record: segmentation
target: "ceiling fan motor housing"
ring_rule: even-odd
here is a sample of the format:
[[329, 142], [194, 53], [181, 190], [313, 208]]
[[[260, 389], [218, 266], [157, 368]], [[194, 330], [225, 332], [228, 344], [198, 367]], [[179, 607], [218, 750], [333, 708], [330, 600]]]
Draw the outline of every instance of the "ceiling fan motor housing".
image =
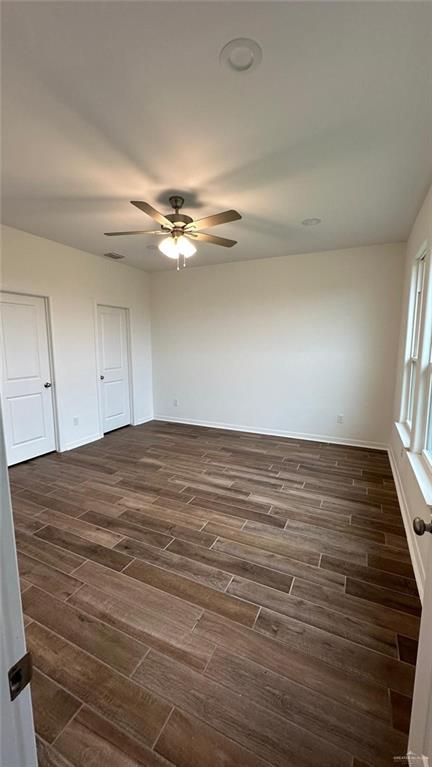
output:
[[[189, 216], [177, 212], [172, 214], [168, 214], [164, 216], [174, 224], [186, 225], [192, 223], [193, 219]], [[161, 229], [164, 229], [163, 225]]]
[[[169, 197], [169, 201], [171, 205], [175, 212], [174, 214], [167, 214], [166, 217], [168, 219], [177, 227], [181, 229], [188, 224], [192, 223], [193, 219], [189, 216], [182, 214], [178, 212], [184, 205], [184, 198], [179, 195], [173, 195]], [[169, 231], [168, 229], [162, 226], [162, 230]]]

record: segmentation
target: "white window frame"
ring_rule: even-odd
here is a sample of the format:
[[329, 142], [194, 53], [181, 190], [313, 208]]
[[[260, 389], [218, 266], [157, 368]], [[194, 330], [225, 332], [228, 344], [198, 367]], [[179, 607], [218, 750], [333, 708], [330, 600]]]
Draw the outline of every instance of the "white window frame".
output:
[[423, 247], [414, 260], [412, 271], [405, 351], [404, 377], [400, 420], [409, 436], [412, 443], [413, 425], [416, 417], [418, 384], [420, 373], [419, 356], [425, 305], [424, 295], [426, 282], [426, 275], [428, 264], [427, 255], [427, 249]]
[[[424, 445], [422, 453], [426, 469], [432, 477], [432, 339], [431, 337], [430, 342], [429, 362], [425, 371], [426, 380], [427, 404], [426, 419], [424, 437]], [[432, 329], [429, 333], [432, 335]]]

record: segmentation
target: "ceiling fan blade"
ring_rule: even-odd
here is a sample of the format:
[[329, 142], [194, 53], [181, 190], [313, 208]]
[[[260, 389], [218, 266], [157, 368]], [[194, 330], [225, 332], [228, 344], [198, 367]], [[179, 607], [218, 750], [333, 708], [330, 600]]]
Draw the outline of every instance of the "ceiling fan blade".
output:
[[116, 236], [133, 235], [154, 234], [161, 235], [166, 233], [159, 230], [131, 230], [133, 231], [111, 232], [105, 232], [104, 234], [107, 236]]
[[224, 212], [193, 221], [193, 222], [187, 226], [196, 229], [200, 229], [207, 228], [222, 224], [241, 219], [241, 215], [237, 211], [233, 210], [229, 210]]
[[238, 243], [236, 241], [229, 239], [211, 235], [205, 233], [199, 232], [194, 233], [186, 230], [185, 235], [194, 241], [196, 240], [213, 244], [219, 245], [225, 247], [231, 247]]
[[145, 202], [141, 201], [131, 201], [132, 206], [133, 205], [148, 215], [155, 220], [160, 224], [171, 229], [173, 226], [172, 222], [149, 204]]

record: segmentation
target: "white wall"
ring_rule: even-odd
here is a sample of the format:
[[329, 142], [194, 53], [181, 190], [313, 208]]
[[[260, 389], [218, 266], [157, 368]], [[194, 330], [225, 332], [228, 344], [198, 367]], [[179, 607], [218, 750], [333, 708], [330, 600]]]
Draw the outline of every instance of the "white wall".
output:
[[[47, 296], [50, 302], [61, 449], [67, 449], [99, 437], [95, 327], [95, 303], [103, 303], [130, 308], [133, 368], [134, 424], [153, 417], [151, 345], [153, 349], [155, 411], [158, 417], [227, 426], [273, 433], [295, 434], [338, 441], [387, 445], [391, 420], [405, 245], [388, 245], [211, 266], [151, 274], [4, 226], [2, 230], [1, 288]], [[150, 334], [149, 282], [152, 295], [152, 340]], [[338, 413], [344, 414], [344, 424], [335, 423]], [[73, 417], [79, 417], [79, 426], [74, 426]]]
[[[52, 330], [55, 377], [55, 393], [57, 400], [61, 450], [65, 450], [101, 437], [98, 411], [95, 318], [95, 303], [126, 307], [130, 309], [134, 424], [152, 418], [152, 387], [150, 317], [148, 276], [145, 272], [117, 263], [8, 227], [2, 227], [1, 289], [40, 295], [49, 297]], [[73, 425], [73, 417], [78, 417], [79, 425]]]
[[[273, 433], [299, 434], [310, 437], [387, 446], [392, 416], [405, 246], [396, 244], [294, 256], [155, 273], [151, 275], [154, 410], [157, 417], [228, 426]], [[339, 425], [336, 421], [337, 414], [344, 414], [345, 422]], [[179, 407], [172, 405], [175, 398], [179, 399]]]
[[[421, 462], [406, 451], [402, 437], [397, 427], [393, 424], [390, 442], [390, 452], [395, 478], [397, 482], [403, 515], [414, 568], [416, 573], [417, 581], [421, 595], [423, 591], [428, 550], [430, 545], [429, 536], [418, 537], [413, 533], [412, 521], [417, 515], [428, 521], [431, 515], [424, 494], [428, 484], [427, 477], [420, 487], [418, 479], [422, 477]], [[408, 304], [413, 262], [425, 242], [432, 244], [432, 186], [418, 215], [408, 240], [405, 264], [402, 317], [400, 333], [398, 374], [394, 408], [394, 421], [398, 421], [400, 413], [400, 403], [402, 384]], [[432, 503], [432, 494], [431, 496], [428, 500]]]

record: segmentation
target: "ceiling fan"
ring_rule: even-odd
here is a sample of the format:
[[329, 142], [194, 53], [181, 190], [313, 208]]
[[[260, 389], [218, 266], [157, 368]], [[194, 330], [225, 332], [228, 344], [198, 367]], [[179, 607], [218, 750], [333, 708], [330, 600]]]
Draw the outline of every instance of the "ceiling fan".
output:
[[160, 235], [167, 235], [159, 244], [159, 250], [168, 257], [177, 260], [177, 268], [179, 270], [180, 258], [183, 257], [183, 266], [187, 265], [185, 261], [197, 251], [193, 241], [200, 241], [227, 247], [235, 246], [236, 241], [208, 234], [200, 230], [241, 219], [241, 215], [236, 210], [230, 210], [200, 219], [194, 220], [189, 216], [179, 212], [184, 204], [184, 198], [179, 195], [173, 195], [168, 199], [174, 212], [166, 215], [162, 214], [145, 201], [130, 201], [133, 205], [148, 215], [160, 225], [160, 229], [154, 230], [138, 230], [122, 232], [106, 232], [105, 235], [110, 236], [139, 235], [145, 234]]

